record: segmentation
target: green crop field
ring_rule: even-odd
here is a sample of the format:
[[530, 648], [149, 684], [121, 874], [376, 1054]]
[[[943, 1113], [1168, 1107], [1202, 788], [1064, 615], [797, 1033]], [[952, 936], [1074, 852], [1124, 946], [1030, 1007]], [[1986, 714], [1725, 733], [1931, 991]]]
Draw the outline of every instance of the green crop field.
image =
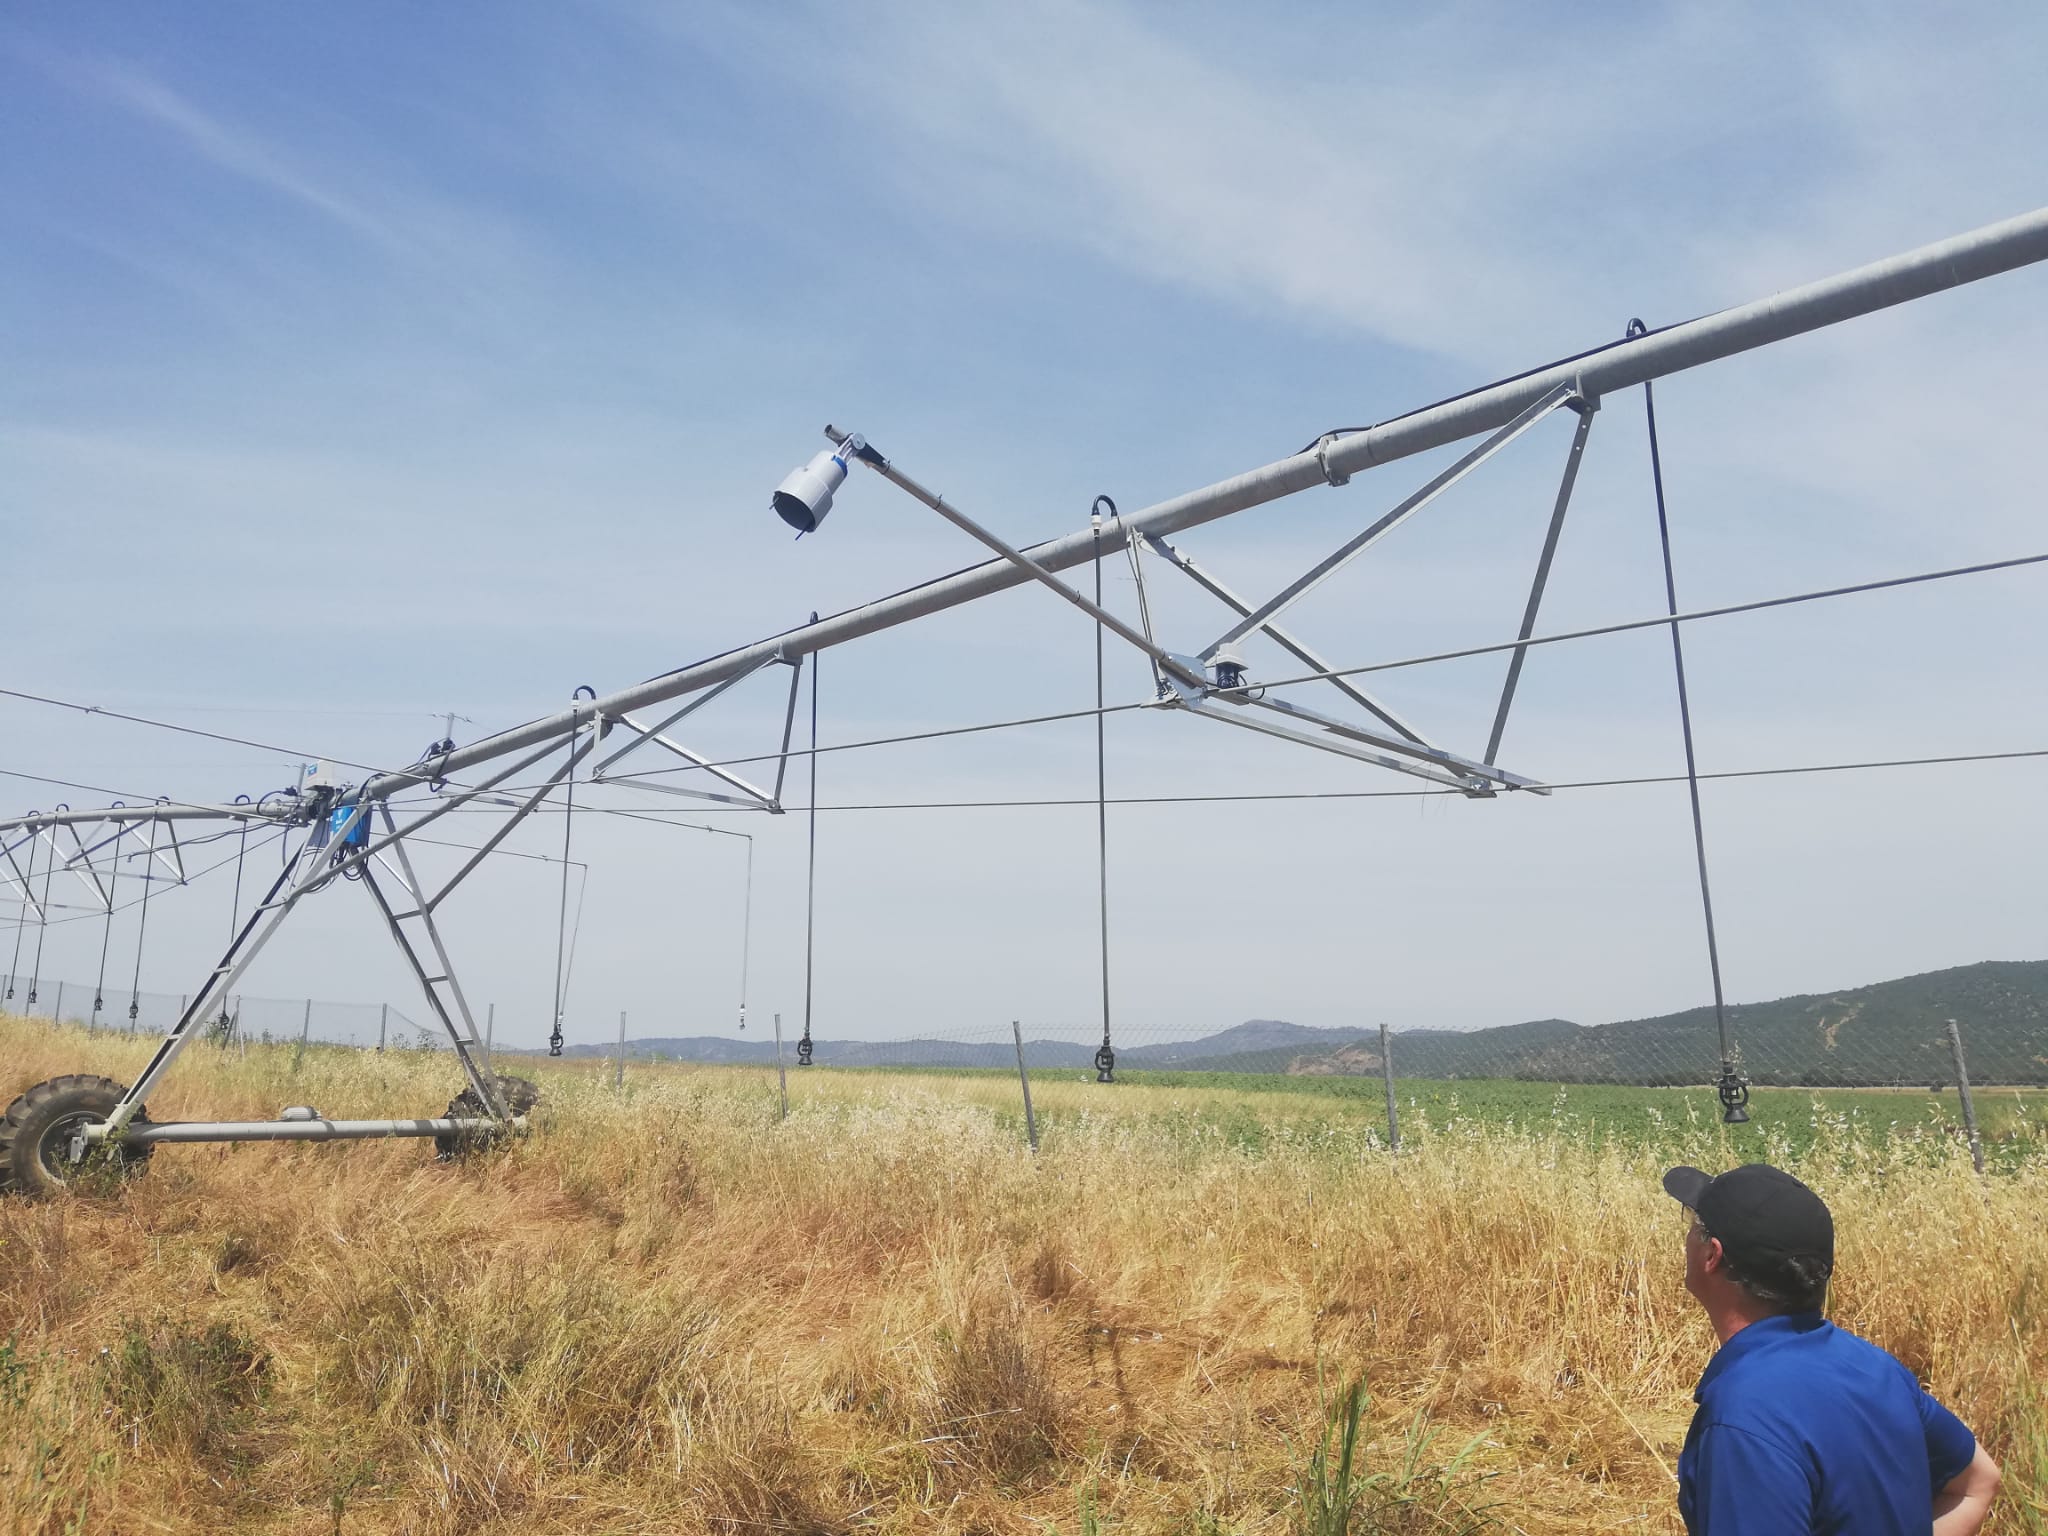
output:
[[[1339, 1141], [1385, 1134], [1385, 1086], [1377, 1077], [1137, 1070], [1119, 1072], [1115, 1085], [1097, 1085], [1091, 1072], [1068, 1068], [1032, 1074], [1041, 1134], [1050, 1137], [1078, 1118], [1138, 1116], [1191, 1135], [1215, 1136], [1248, 1150], [1261, 1149], [1274, 1136], [1326, 1135]], [[1563, 1084], [1495, 1079], [1401, 1079], [1395, 1085], [1401, 1135], [1406, 1142], [1480, 1126], [1563, 1136], [1592, 1145], [1608, 1143], [1681, 1155], [1720, 1127], [1720, 1109], [1712, 1089]], [[1726, 1128], [1728, 1151], [1762, 1160], [1801, 1155], [1821, 1144], [1933, 1149], [1964, 1137], [1961, 1108], [1956, 1090], [1760, 1088], [1752, 1091], [1749, 1125]], [[1977, 1089], [1975, 1105], [1988, 1165], [2001, 1167], [2048, 1150], [2048, 1089]], [[1021, 1133], [1021, 1101], [1013, 1071], [898, 1067], [813, 1069], [822, 1077], [909, 1078], [931, 1086], [945, 1081], [1001, 1112], [1007, 1097]], [[758, 1069], [673, 1068], [686, 1071]]]

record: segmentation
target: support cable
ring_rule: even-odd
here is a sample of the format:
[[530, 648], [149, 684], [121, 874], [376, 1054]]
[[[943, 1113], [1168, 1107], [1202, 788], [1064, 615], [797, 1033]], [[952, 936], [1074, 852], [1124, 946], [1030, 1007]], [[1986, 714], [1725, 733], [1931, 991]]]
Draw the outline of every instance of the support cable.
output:
[[131, 1000], [126, 1013], [132, 1027], [139, 1019], [139, 982], [145, 944], [149, 901], [155, 880], [153, 871], [158, 823], [152, 822], [143, 871], [144, 884], [140, 907], [134, 966], [131, 984]]
[[[119, 822], [113, 842], [106, 887], [104, 893], [106, 904], [102, 943], [89, 1023], [89, 1027], [96, 1026], [98, 1017], [104, 1005], [103, 993], [104, 981], [114, 917], [121, 843], [127, 829], [125, 822]], [[119, 808], [121, 801], [114, 804]]]
[[[15, 926], [15, 939], [3, 1001], [11, 1001], [15, 994], [15, 985], [26, 920], [26, 913], [29, 902], [25, 901]], [[28, 867], [24, 876], [24, 895], [32, 893], [34, 873], [34, 860], [42, 839], [38, 836], [30, 839], [29, 845], [30, 853]], [[38, 916], [39, 922], [46, 921], [48, 912], [39, 909]]]
[[[565, 791], [563, 829], [562, 875], [558, 907], [557, 954], [549, 1055], [557, 1058], [563, 1055], [566, 978], [565, 967], [568, 955], [568, 900], [570, 873], [571, 841], [574, 818], [575, 766], [580, 730], [571, 732], [568, 743], [570, 761], [564, 784]], [[596, 691], [585, 684], [572, 693], [572, 702], [587, 695], [594, 700]]]
[[[1746, 1123], [1749, 1085], [1736, 1068], [1730, 1041], [1704, 837], [1698, 774], [1676, 594], [1674, 568], [1654, 404], [1653, 384], [1644, 380], [1647, 431], [1671, 639], [1693, 833], [1720, 1056], [1717, 1090], [1726, 1124]], [[1628, 338], [1648, 333], [1641, 319], [1631, 319], [1625, 333]]]
[[[1106, 727], [1103, 625], [1093, 625], [1095, 648], [1095, 712], [1101, 996], [1103, 1039], [1094, 1059], [1098, 1083], [1114, 1083], [1115, 1056], [1111, 1036], [1110, 954], [1107, 867]], [[1103, 604], [1102, 539], [1102, 508], [1107, 507], [1110, 517], [1118, 517], [1116, 503], [1106, 495], [1099, 495], [1091, 506], [1090, 517], [1093, 541], [1094, 602], [1099, 609]]]
[[[235, 867], [235, 882], [231, 908], [230, 941], [240, 928], [239, 906], [248, 839], [249, 823], [245, 818], [240, 824]], [[227, 1040], [233, 1028], [227, 995], [224, 991], [221, 1002], [221, 1011], [217, 1024], [223, 1041]], [[234, 804], [248, 803], [248, 795], [238, 795]]]
[[[48, 919], [50, 887], [56, 860], [56, 848], [53, 838], [46, 866], [41, 906], [42, 916], [38, 926], [38, 936], [29, 988], [24, 1010], [32, 1009], [37, 1000], [40, 970], [44, 941], [49, 923]], [[55, 808], [60, 811], [70, 808], [61, 803]]]
[[[815, 890], [817, 832], [817, 784], [819, 703], [818, 683], [822, 654], [813, 654], [810, 658], [810, 749], [809, 753], [808, 840], [804, 1017], [802, 1034], [797, 1046], [797, 1066], [811, 1066], [813, 1057], [812, 1023], [813, 1003]], [[811, 622], [818, 623], [818, 616], [814, 611]]]

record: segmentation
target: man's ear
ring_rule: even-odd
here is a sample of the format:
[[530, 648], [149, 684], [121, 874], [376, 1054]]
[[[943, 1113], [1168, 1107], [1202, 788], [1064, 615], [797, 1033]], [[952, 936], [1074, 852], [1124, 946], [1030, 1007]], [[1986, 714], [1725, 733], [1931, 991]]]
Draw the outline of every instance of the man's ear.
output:
[[1709, 1236], [1705, 1241], [1702, 1253], [1701, 1268], [1704, 1273], [1719, 1273], [1725, 1266], [1725, 1252], [1719, 1239]]

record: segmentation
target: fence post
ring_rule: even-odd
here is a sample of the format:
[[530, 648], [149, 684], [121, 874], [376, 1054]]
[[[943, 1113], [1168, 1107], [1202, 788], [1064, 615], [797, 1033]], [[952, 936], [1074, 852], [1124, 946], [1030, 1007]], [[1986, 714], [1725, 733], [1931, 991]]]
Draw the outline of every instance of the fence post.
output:
[[1975, 1171], [1981, 1175], [1984, 1170], [1984, 1159], [1958, 1023], [1952, 1018], [1946, 1021], [1946, 1031], [1953, 1059], [1963, 1117]]
[[614, 1084], [615, 1095], [622, 1092], [626, 1039], [627, 1013], [622, 1010], [619, 1015], [618, 1051], [615, 1063]]
[[235, 998], [230, 1029], [231, 1036], [239, 1042], [240, 1059], [246, 1060], [247, 1050], [247, 1034], [240, 1028], [240, 1016], [242, 1009], [242, 1000], [239, 995]]
[[313, 1004], [309, 997], [305, 1004], [301, 1038], [295, 1053], [291, 1069], [293, 1076], [298, 1073], [309, 1040], [311, 1015]]
[[1039, 1142], [1037, 1134], [1021, 1033], [1021, 1023], [1013, 1019], [1013, 1029], [1027, 1129], [1027, 1135], [1031, 1151], [1035, 1156], [1039, 1150]]
[[1391, 1057], [1391, 1038], [1389, 1025], [1383, 1021], [1379, 1026], [1383, 1081], [1384, 1080], [1389, 1147], [1393, 1151], [1399, 1151], [1399, 1134], [1394, 1072]]
[[781, 1016], [778, 1011], [774, 1016], [776, 1051], [776, 1060], [780, 1086], [781, 1118], [786, 1121], [788, 1112], [786, 1065], [784, 1061]]
[[51, 1015], [51, 1022], [56, 1023], [61, 1023], [61, 1009], [64, 987], [64, 983], [60, 980], [57, 985], [57, 992]]
[[388, 1023], [389, 1002], [380, 1005], [380, 1015], [379, 1036], [376, 1051], [380, 1054], [385, 1052]]
[[493, 1050], [494, 1044], [495, 1002], [487, 1006], [487, 1019], [484, 1046], [485, 1067], [487, 1072], [494, 1072]]

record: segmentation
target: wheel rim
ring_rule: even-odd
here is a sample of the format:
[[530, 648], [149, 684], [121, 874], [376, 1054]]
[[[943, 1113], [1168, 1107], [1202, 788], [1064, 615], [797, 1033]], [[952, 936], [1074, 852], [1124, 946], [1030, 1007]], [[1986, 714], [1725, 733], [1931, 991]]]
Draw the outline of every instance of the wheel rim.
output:
[[69, 1162], [67, 1155], [71, 1140], [79, 1128], [100, 1122], [104, 1117], [92, 1111], [80, 1110], [53, 1121], [38, 1146], [38, 1160], [47, 1174], [56, 1182], [63, 1183], [75, 1165]]

